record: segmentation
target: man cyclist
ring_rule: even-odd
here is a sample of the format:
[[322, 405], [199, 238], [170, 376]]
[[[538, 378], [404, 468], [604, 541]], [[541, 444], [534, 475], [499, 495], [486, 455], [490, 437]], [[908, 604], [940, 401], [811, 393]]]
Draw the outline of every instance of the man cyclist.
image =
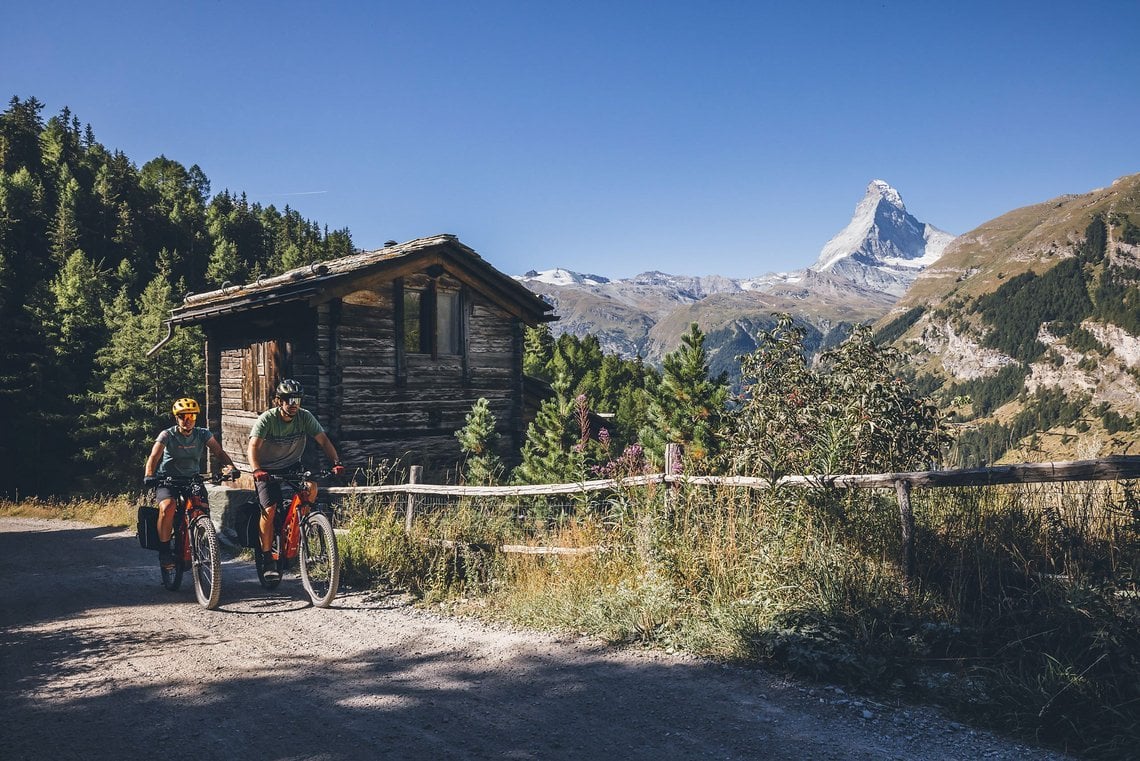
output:
[[[300, 407], [303, 396], [303, 387], [297, 380], [284, 379], [275, 387], [274, 407], [260, 415], [251, 429], [247, 454], [248, 465], [253, 472], [262, 513], [260, 521], [261, 555], [266, 555], [272, 550], [275, 511], [282, 501], [281, 483], [270, 476], [300, 471], [299, 464], [310, 436], [318, 443], [333, 466], [333, 475], [341, 475], [344, 470], [336, 450], [323, 428], [312, 413]], [[278, 573], [272, 563], [266, 563], [266, 575]], [[307, 498], [315, 501], [317, 488], [313, 483]]]
[[201, 409], [197, 401], [188, 397], [178, 399], [171, 405], [176, 424], [160, 432], [145, 463], [144, 486], [155, 487], [159, 514], [157, 531], [160, 543], [159, 561], [164, 573], [173, 570], [174, 564], [171, 542], [177, 495], [168, 487], [159, 485], [161, 478], [167, 476], [191, 477], [199, 474], [203, 453], [208, 449], [221, 464], [236, 473], [237, 467], [208, 428], [196, 427], [196, 421]]

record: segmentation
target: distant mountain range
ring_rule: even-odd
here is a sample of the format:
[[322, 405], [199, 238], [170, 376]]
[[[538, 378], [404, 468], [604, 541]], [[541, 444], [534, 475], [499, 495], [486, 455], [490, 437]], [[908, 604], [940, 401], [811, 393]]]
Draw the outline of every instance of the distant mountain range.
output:
[[773, 313], [792, 312], [808, 327], [808, 346], [819, 349], [840, 339], [853, 322], [871, 322], [886, 314], [922, 269], [937, 259], [955, 237], [919, 220], [907, 212], [899, 192], [881, 179], [870, 182], [849, 223], [824, 246], [816, 263], [801, 270], [737, 279], [720, 276], [693, 277], [652, 271], [619, 280], [562, 269], [529, 272], [516, 278], [552, 303], [560, 317], [554, 331], [597, 335], [604, 350], [659, 363], [666, 353], [676, 348], [690, 323], [697, 322], [705, 333], [713, 370], [736, 374], [736, 355], [754, 350], [756, 335], [773, 325]]
[[905, 372], [960, 420], [959, 461], [969, 463], [1088, 458], [1110, 453], [1140, 453], [1140, 177], [1137, 173], [1085, 194], [1068, 195], [1010, 212], [956, 237], [909, 215], [899, 193], [882, 179], [870, 182], [849, 223], [823, 247], [815, 263], [801, 270], [740, 279], [717, 276], [697, 277], [650, 272], [619, 280], [562, 269], [526, 273], [517, 279], [553, 303], [560, 318], [554, 331], [597, 335], [604, 349], [656, 363], [677, 347], [690, 322], [698, 323], [705, 334], [712, 372], [738, 373], [736, 356], [756, 349], [756, 336], [774, 324], [773, 313], [789, 312], [806, 328], [808, 348], [816, 352], [842, 340], [853, 322], [874, 323], [880, 343], [894, 344], [905, 358]]

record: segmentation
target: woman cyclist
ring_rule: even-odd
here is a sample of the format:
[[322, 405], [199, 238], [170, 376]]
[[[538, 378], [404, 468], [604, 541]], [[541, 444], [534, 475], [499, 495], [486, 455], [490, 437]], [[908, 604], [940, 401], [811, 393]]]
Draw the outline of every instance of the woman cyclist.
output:
[[170, 488], [158, 485], [163, 476], [193, 477], [200, 472], [202, 456], [207, 448], [225, 466], [236, 472], [237, 467], [209, 429], [195, 426], [200, 410], [198, 402], [192, 398], [179, 398], [172, 404], [172, 412], [177, 424], [160, 432], [145, 463], [144, 486], [156, 488], [156, 498], [159, 510], [158, 537], [160, 542], [159, 561], [164, 571], [173, 570], [174, 563], [171, 545], [176, 496]]

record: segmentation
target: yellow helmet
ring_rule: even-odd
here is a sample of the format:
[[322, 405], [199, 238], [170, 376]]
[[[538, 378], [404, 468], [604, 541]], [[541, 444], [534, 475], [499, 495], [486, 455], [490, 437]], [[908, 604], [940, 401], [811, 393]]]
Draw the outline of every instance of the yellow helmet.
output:
[[173, 403], [172, 408], [172, 414], [177, 415], [184, 413], [200, 414], [200, 408], [198, 402], [192, 398], [180, 398]]

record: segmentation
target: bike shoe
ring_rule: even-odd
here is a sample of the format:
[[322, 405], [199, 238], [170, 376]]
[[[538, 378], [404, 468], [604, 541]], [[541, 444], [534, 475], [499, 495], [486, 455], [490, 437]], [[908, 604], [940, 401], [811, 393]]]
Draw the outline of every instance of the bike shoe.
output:
[[275, 579], [281, 577], [277, 567], [277, 562], [273, 557], [271, 552], [262, 551], [260, 554], [260, 560], [263, 576], [269, 579]]
[[159, 561], [160, 567], [164, 570], [173, 570], [175, 565], [175, 559], [172, 551], [168, 550], [159, 550]]

